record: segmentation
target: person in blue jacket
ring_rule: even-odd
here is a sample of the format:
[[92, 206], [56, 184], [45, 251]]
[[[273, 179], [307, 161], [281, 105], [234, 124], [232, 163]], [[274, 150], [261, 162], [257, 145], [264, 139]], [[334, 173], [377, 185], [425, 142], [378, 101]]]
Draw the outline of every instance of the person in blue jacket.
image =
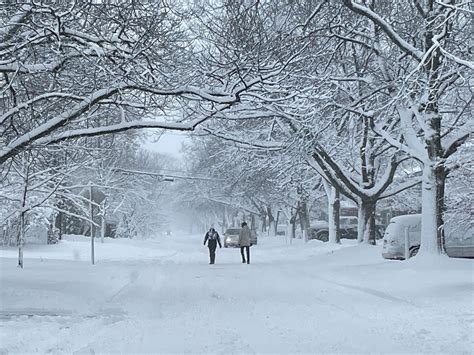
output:
[[210, 262], [209, 264], [214, 264], [215, 262], [215, 251], [218, 243], [220, 248], [222, 247], [219, 234], [215, 230], [212, 226], [206, 234], [204, 240], [204, 245], [206, 245], [206, 241], [207, 242], [209, 250]]

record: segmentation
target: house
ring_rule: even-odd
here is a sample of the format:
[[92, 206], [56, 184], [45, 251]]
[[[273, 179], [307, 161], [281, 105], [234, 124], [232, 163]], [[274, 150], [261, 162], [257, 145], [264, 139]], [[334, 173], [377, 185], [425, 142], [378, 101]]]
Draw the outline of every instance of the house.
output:
[[[114, 238], [116, 235], [116, 230], [119, 223], [119, 218], [115, 215], [107, 213], [104, 219], [102, 207], [107, 198], [107, 194], [90, 182], [82, 190], [78, 191], [79, 201], [82, 207], [69, 203], [61, 208], [65, 211], [59, 213], [55, 224], [62, 234], [74, 234], [87, 236], [91, 235], [91, 227], [90, 218], [92, 213], [92, 218], [95, 223], [93, 230], [94, 237], [102, 237], [102, 229], [104, 232], [104, 237], [109, 237]], [[92, 198], [92, 205], [90, 202]]]
[[[26, 216], [25, 221], [24, 244], [55, 244], [59, 239], [59, 230], [55, 227], [54, 222], [56, 214], [52, 209], [46, 207], [42, 207], [29, 211]], [[20, 231], [20, 222], [18, 217], [14, 218], [11, 218], [3, 224], [1, 233], [3, 245], [17, 245]]]

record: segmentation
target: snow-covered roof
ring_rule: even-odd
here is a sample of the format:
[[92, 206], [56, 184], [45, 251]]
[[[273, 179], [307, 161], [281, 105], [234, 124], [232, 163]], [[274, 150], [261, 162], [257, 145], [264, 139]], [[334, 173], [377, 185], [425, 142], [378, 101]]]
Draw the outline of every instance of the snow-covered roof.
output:
[[391, 221], [402, 222], [411, 222], [409, 223], [417, 222], [421, 220], [421, 214], [411, 214], [409, 215], [405, 215], [397, 216], [392, 218]]

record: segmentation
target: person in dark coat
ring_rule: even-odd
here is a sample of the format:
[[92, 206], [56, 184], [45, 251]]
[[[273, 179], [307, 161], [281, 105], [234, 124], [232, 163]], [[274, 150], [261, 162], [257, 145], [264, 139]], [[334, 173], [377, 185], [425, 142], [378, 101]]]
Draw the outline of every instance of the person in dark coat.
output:
[[222, 247], [219, 234], [215, 230], [212, 226], [206, 234], [204, 240], [204, 245], [206, 245], [206, 241], [207, 242], [209, 250], [210, 262], [209, 264], [214, 264], [215, 262], [215, 251], [218, 243], [220, 248]]
[[[242, 263], [246, 263], [249, 264], [250, 262], [250, 254], [251, 236], [251, 232], [246, 222], [244, 222], [243, 221], [241, 230], [240, 230], [238, 243], [241, 249]], [[247, 260], [245, 257], [244, 252], [244, 248], [246, 250]]]

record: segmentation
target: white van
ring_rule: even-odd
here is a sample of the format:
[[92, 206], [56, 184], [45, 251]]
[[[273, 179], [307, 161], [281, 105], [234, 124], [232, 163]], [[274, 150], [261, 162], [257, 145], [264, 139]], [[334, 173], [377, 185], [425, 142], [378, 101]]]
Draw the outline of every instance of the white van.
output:
[[[409, 253], [410, 257], [415, 256], [418, 252], [421, 240], [421, 214], [415, 214], [411, 215], [405, 215], [392, 218], [384, 234], [382, 256], [387, 259], [397, 259], [401, 260], [405, 258], [405, 229], [408, 228], [409, 240]], [[446, 249], [446, 253], [449, 257], [460, 258], [474, 258], [474, 236], [472, 222], [468, 221], [467, 223], [453, 218], [446, 218], [445, 227]]]
[[410, 258], [416, 255], [420, 247], [421, 231], [421, 214], [413, 214], [411, 215], [405, 215], [392, 218], [384, 233], [382, 256], [387, 259], [399, 259], [401, 260], [405, 258], [405, 229], [408, 228], [409, 252]]

